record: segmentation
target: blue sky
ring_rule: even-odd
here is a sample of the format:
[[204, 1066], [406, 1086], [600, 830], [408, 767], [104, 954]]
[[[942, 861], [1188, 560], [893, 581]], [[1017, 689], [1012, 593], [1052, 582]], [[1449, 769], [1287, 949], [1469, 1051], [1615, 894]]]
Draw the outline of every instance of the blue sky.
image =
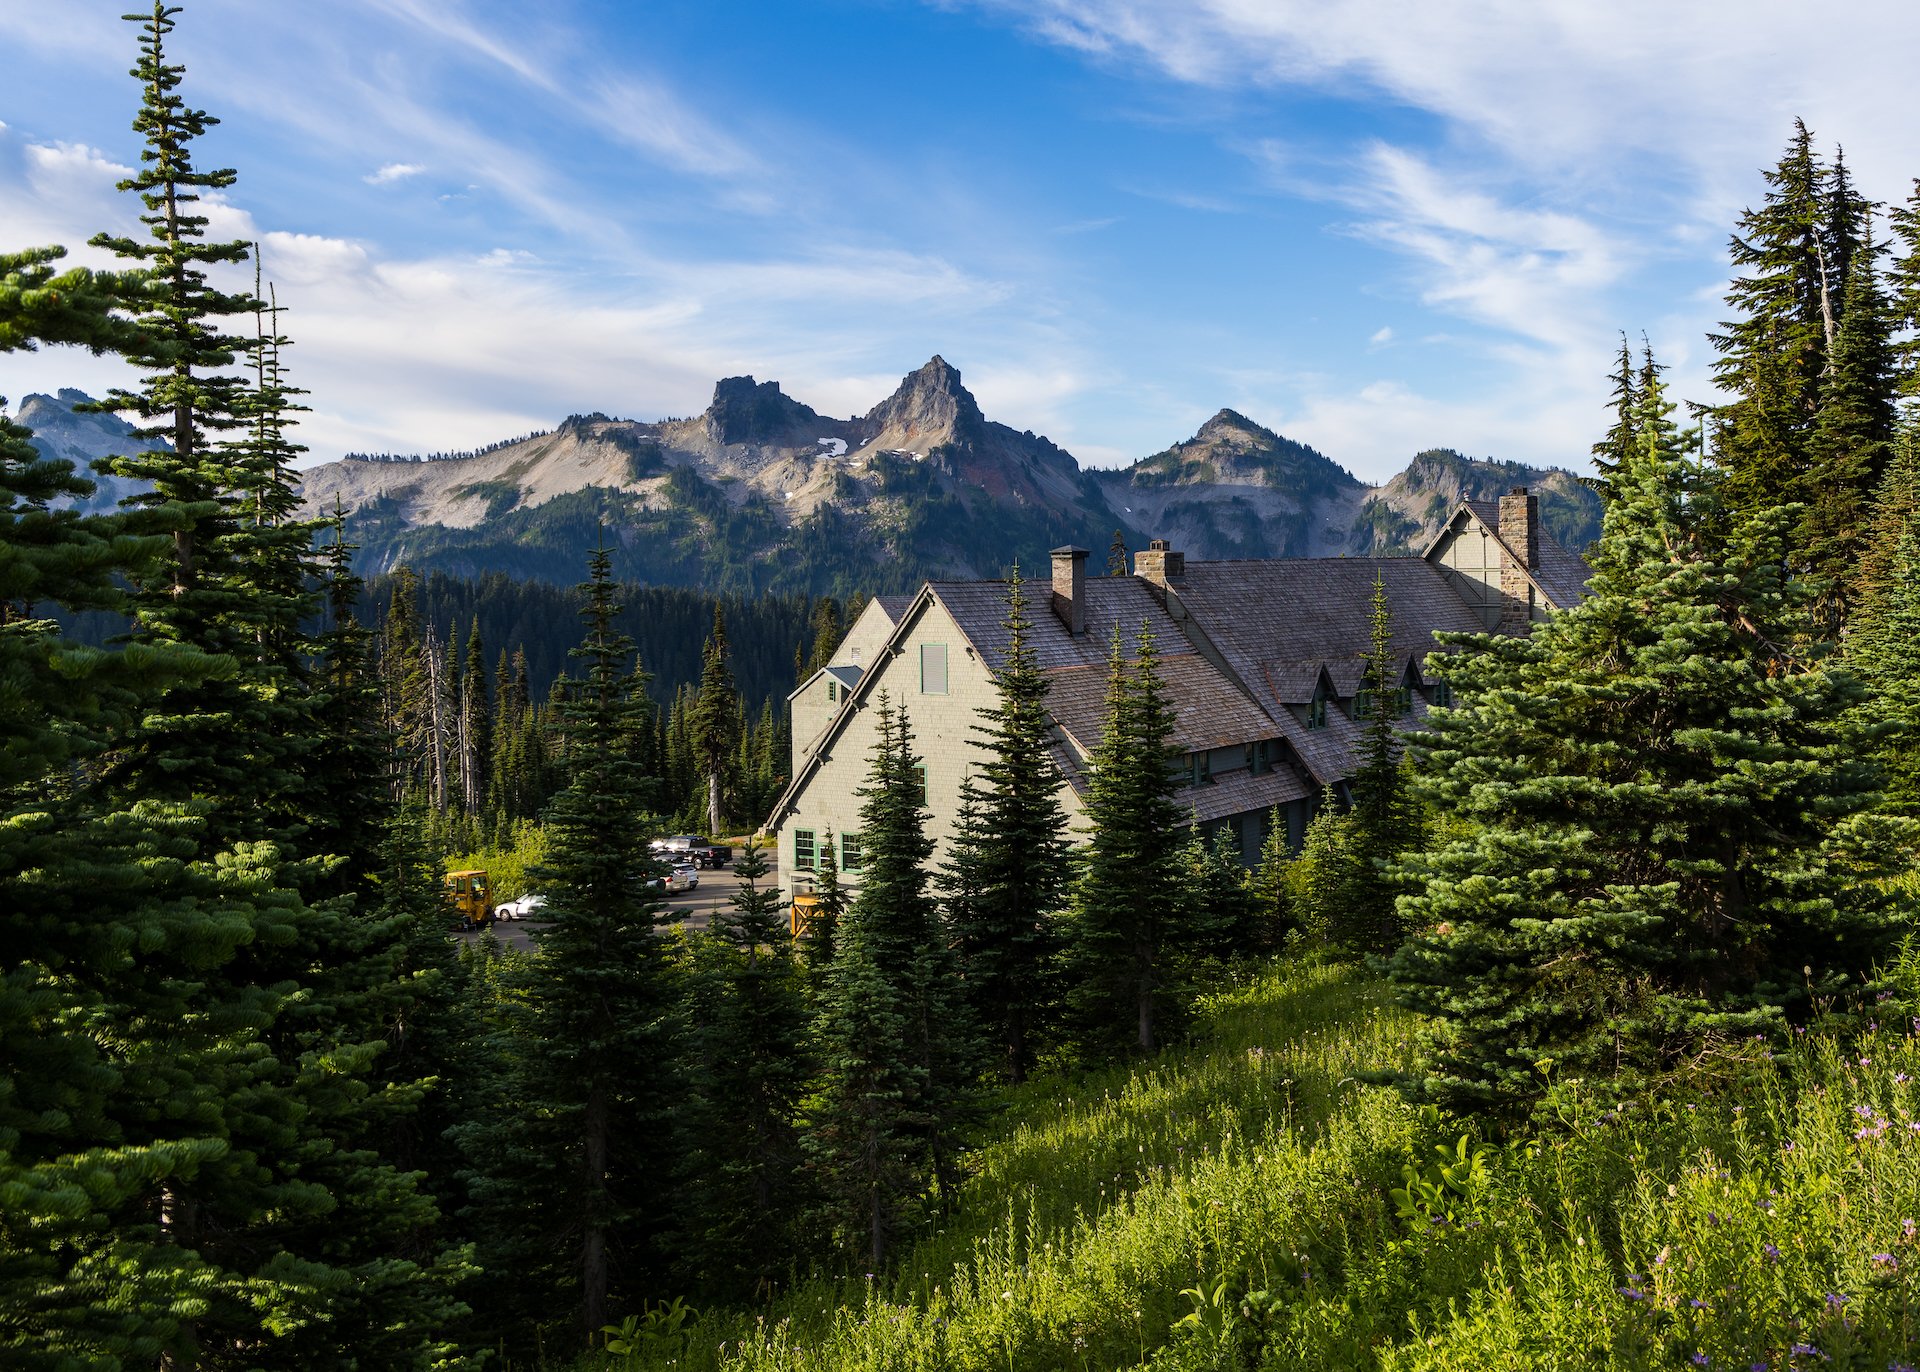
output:
[[[189, 0], [172, 44], [192, 101], [223, 119], [199, 157], [241, 173], [215, 214], [219, 232], [261, 240], [313, 408], [303, 432], [313, 452], [465, 448], [593, 409], [640, 419], [698, 412], [718, 376], [750, 373], [831, 414], [863, 412], [935, 351], [957, 365], [991, 417], [1048, 434], [1091, 465], [1157, 452], [1227, 405], [1381, 480], [1423, 446], [1575, 466], [1602, 427], [1608, 360], [1621, 330], [1649, 334], [1685, 396], [1708, 397], [1704, 332], [1721, 314], [1726, 236], [1801, 114], [1826, 146], [1841, 142], [1871, 196], [1900, 199], [1920, 167], [1909, 94], [1920, 7], [1900, 0], [1813, 7], [1760, 0], [1459, 0], [944, 0], [706, 0], [330, 0], [325, 5]], [[126, 0], [0, 0], [0, 247], [83, 240], [135, 212], [111, 183], [138, 154]], [[53, 351], [0, 358], [0, 395], [116, 380], [113, 362]]]

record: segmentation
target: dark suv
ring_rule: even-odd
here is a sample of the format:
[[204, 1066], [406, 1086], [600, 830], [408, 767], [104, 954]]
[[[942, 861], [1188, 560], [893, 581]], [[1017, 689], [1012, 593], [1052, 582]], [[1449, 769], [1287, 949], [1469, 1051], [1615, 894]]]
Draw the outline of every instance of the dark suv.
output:
[[703, 837], [688, 835], [677, 835], [658, 840], [651, 845], [656, 854], [664, 858], [688, 862], [702, 869], [720, 869], [732, 860], [731, 846], [713, 844]]

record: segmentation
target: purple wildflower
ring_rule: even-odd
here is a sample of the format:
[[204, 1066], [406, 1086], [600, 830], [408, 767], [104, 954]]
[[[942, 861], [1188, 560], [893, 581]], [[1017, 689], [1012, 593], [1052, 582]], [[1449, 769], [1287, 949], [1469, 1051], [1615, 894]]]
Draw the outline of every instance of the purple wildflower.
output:
[[1631, 1287], [1618, 1287], [1617, 1292], [1625, 1298], [1632, 1300], [1642, 1300], [1646, 1298], [1646, 1293]]
[[1849, 1298], [1845, 1293], [1828, 1293], [1825, 1297], [1825, 1303], [1830, 1310], [1839, 1310], [1846, 1304]]
[[1792, 1345], [1791, 1352], [1795, 1356], [1809, 1356], [1818, 1357], [1825, 1360], [1826, 1355], [1815, 1346], [1809, 1344], [1797, 1343]]
[[1704, 1367], [1711, 1365], [1708, 1356], [1701, 1352], [1696, 1352], [1691, 1356], [1690, 1361], [1692, 1365]]
[[1915, 1237], [1916, 1229], [1916, 1222], [1911, 1218], [1905, 1218], [1902, 1222], [1902, 1238], [1910, 1241]]
[[1707, 1303], [1699, 1299], [1695, 1298], [1689, 1300], [1688, 1304], [1691, 1308], [1700, 1309], [1707, 1308]]
[[1763, 1245], [1763, 1252], [1769, 1262], [1777, 1263], [1780, 1259], [1780, 1250], [1773, 1243], [1767, 1243]]
[[1904, 1084], [1910, 1079], [1907, 1073], [1901, 1072], [1894, 1073], [1893, 1081], [1897, 1084]]
[[1884, 1252], [1871, 1255], [1870, 1261], [1877, 1265], [1884, 1266], [1893, 1269], [1898, 1269], [1898, 1260], [1893, 1254]]

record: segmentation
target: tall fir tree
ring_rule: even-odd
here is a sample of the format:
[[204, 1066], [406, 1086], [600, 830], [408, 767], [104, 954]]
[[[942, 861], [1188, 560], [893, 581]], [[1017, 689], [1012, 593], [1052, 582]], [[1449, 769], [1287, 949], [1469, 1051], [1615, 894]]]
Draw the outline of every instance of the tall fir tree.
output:
[[1819, 588], [1831, 636], [1847, 617], [1875, 497], [1891, 456], [1896, 417], [1896, 388], [1891, 323], [1869, 250], [1855, 253], [1822, 391], [1821, 406], [1808, 441], [1808, 467], [1792, 494], [1804, 509], [1797, 535], [1798, 564]]
[[704, 806], [707, 833], [712, 836], [721, 835], [724, 815], [724, 787], [731, 754], [741, 727], [739, 695], [732, 676], [723, 611], [716, 603], [712, 628], [704, 649], [701, 679], [686, 717], [694, 763], [705, 790]]
[[948, 918], [974, 1019], [994, 1042], [1002, 1073], [1010, 1083], [1023, 1082], [1057, 1017], [1060, 943], [1057, 922], [1067, 900], [1070, 866], [1066, 815], [1059, 799], [1063, 781], [1050, 750], [1051, 720], [1046, 707], [1048, 684], [1032, 644], [1024, 586], [1016, 564], [1008, 583], [1004, 657], [991, 674], [995, 693], [992, 703], [980, 709], [972, 741], [982, 755], [962, 784], [960, 820], [943, 880]]
[[1110, 541], [1106, 571], [1108, 577], [1122, 577], [1130, 574], [1129, 553], [1123, 529], [1116, 527]]
[[1866, 683], [1870, 695], [1863, 707], [1863, 718], [1881, 728], [1880, 755], [1884, 763], [1888, 810], [1900, 815], [1920, 819], [1920, 415], [1911, 415], [1898, 434], [1895, 454], [1880, 488], [1857, 587], [1858, 606], [1846, 647], [1846, 665]]
[[694, 940], [693, 1000], [701, 1006], [691, 1029], [689, 1084], [682, 1112], [687, 1143], [682, 1174], [692, 1262], [705, 1290], [734, 1298], [764, 1298], [794, 1260], [807, 1201], [799, 1127], [801, 1101], [811, 1082], [810, 1012], [804, 974], [764, 849], [749, 844], [733, 865], [738, 884], [727, 910], [715, 916], [709, 937]]
[[1435, 660], [1461, 703], [1432, 717], [1416, 744], [1423, 793], [1439, 808], [1470, 822], [1408, 864], [1417, 889], [1401, 903], [1416, 932], [1391, 965], [1404, 999], [1434, 1024], [1426, 1065], [1403, 1083], [1414, 1095], [1470, 1108], [1522, 1113], [1556, 1083], [1596, 1079], [1622, 1094], [1697, 1071], [1703, 1052], [1810, 1014], [1816, 1000], [1859, 986], [1900, 927], [1881, 876], [1898, 845], [1868, 810], [1875, 798], [1873, 769], [1848, 718], [1857, 692], [1848, 679], [1791, 652], [1802, 588], [1781, 578], [1781, 515], [1733, 520], [1729, 536], [1708, 536], [1716, 500], [1656, 384], [1642, 402], [1641, 443], [1606, 514], [1588, 598], [1519, 638], [1462, 638], [1464, 653]]
[[[515, 981], [506, 1027], [513, 1040], [514, 1081], [485, 1127], [468, 1132], [484, 1251], [521, 1265], [529, 1318], [552, 1319], [555, 1296], [573, 1308], [582, 1345], [593, 1342], [619, 1299], [636, 1300], [660, 1274], [660, 1252], [673, 1221], [653, 1180], [672, 1171], [668, 1131], [673, 1108], [673, 994], [657, 929], [672, 918], [646, 882], [652, 871], [646, 778], [636, 760], [648, 718], [643, 679], [633, 673], [633, 643], [614, 628], [619, 609], [606, 548], [591, 554], [581, 613], [586, 633], [573, 659], [585, 668], [554, 705], [564, 742], [567, 783], [546, 812], [547, 856], [532, 875], [548, 901], [538, 952]], [[516, 1159], [557, 1153], [564, 1162], [515, 1183]]]
[[1822, 196], [1827, 174], [1804, 123], [1796, 120], [1793, 137], [1777, 166], [1764, 174], [1769, 189], [1761, 208], [1744, 212], [1730, 246], [1734, 269], [1748, 273], [1735, 279], [1726, 298], [1737, 316], [1710, 339], [1720, 355], [1713, 366], [1717, 382], [1736, 399], [1713, 412], [1715, 456], [1727, 475], [1723, 498], [1735, 516], [1750, 516], [1791, 502], [1807, 465], [1806, 447], [1819, 409], [1820, 382], [1827, 365], [1827, 326], [1836, 284], [1822, 236], [1828, 219]]
[[1129, 1043], [1149, 1053], [1161, 1045], [1181, 1005], [1169, 966], [1181, 942], [1186, 904], [1181, 890], [1182, 814], [1172, 798], [1178, 783], [1173, 768], [1174, 707], [1159, 676], [1153, 636], [1143, 624], [1131, 663], [1125, 656], [1117, 627], [1112, 645], [1103, 736], [1093, 756], [1085, 807], [1091, 830], [1067, 925], [1069, 996], [1082, 1049], [1095, 1054]]
[[1622, 332], [1616, 370], [1608, 376], [1611, 382], [1610, 405], [1614, 417], [1606, 435], [1590, 449], [1603, 491], [1608, 488], [1615, 474], [1631, 454], [1635, 437], [1634, 431], [1639, 407], [1639, 377], [1627, 336]]
[[[164, 1130], [146, 1129], [145, 1073], [193, 1071], [203, 1044], [200, 1022], [180, 1019], [193, 1006], [190, 959], [231, 953], [206, 928], [182, 928], [183, 874], [165, 877], [191, 849], [192, 814], [180, 806], [116, 807], [93, 781], [102, 759], [164, 695], [235, 667], [183, 643], [95, 650], [74, 642], [45, 610], [118, 612], [126, 606], [120, 579], [146, 574], [168, 554], [170, 510], [93, 516], [55, 503], [94, 492], [68, 460], [42, 458], [26, 428], [0, 415], [0, 716], [0, 930], [9, 952], [0, 983], [0, 1240], [0, 1362], [26, 1369], [108, 1366], [120, 1358], [152, 1362], [184, 1345], [183, 1327], [205, 1298], [194, 1293], [218, 1275], [155, 1231], [150, 1206], [155, 1192], [223, 1154], [226, 1144], [202, 1119]], [[122, 343], [124, 322], [114, 311], [142, 278], [55, 270], [63, 249], [0, 254], [0, 353], [55, 342], [104, 349]]]
[[929, 885], [930, 839], [910, 725], [883, 692], [877, 704], [878, 734], [861, 812], [862, 867], [860, 886], [838, 928], [822, 994], [820, 1029], [822, 1083], [807, 1138], [824, 1188], [876, 1271], [880, 1270], [895, 1238], [917, 1209], [939, 1204], [955, 1179], [956, 1131], [971, 1100], [975, 1055], [952, 956]]
[[1397, 946], [1403, 931], [1394, 907], [1399, 884], [1389, 870], [1398, 853], [1421, 846], [1421, 813], [1411, 796], [1402, 760], [1403, 749], [1397, 723], [1405, 711], [1408, 693], [1393, 654], [1392, 612], [1382, 577], [1376, 575], [1370, 609], [1370, 642], [1358, 704], [1365, 722], [1351, 785], [1352, 808], [1347, 831], [1350, 847], [1350, 880], [1331, 933], [1337, 940], [1366, 951], [1385, 954]]
[[1892, 208], [1888, 217], [1893, 234], [1894, 252], [1887, 284], [1890, 320], [1896, 340], [1893, 346], [1898, 391], [1907, 402], [1920, 401], [1920, 178], [1916, 178], [1907, 201]]

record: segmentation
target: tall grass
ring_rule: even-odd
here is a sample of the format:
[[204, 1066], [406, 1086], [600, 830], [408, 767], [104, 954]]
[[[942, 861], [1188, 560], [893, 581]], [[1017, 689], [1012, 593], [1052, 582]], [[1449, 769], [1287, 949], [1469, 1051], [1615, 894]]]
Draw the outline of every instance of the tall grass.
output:
[[[1357, 1074], [1404, 1060], [1412, 1025], [1375, 984], [1338, 965], [1312, 964], [1268, 971], [1205, 1002], [1203, 1044], [1127, 1072], [1030, 1088], [1016, 1097], [946, 1227], [909, 1250], [895, 1272], [807, 1282], [757, 1316], [708, 1317], [671, 1347], [618, 1360], [634, 1367], [792, 1370], [1198, 1368], [1348, 1369], [1641, 1368], [1902, 1368], [1920, 1335], [1914, 1273], [1920, 1266], [1920, 1021], [1804, 1035], [1778, 1054], [1752, 1043], [1712, 1095], [1633, 1106], [1568, 1091], [1564, 1125], [1537, 1141], [1480, 1144], [1472, 1125], [1417, 1111]], [[1436, 1146], [1445, 1146], [1456, 1184], [1446, 1184]]]

